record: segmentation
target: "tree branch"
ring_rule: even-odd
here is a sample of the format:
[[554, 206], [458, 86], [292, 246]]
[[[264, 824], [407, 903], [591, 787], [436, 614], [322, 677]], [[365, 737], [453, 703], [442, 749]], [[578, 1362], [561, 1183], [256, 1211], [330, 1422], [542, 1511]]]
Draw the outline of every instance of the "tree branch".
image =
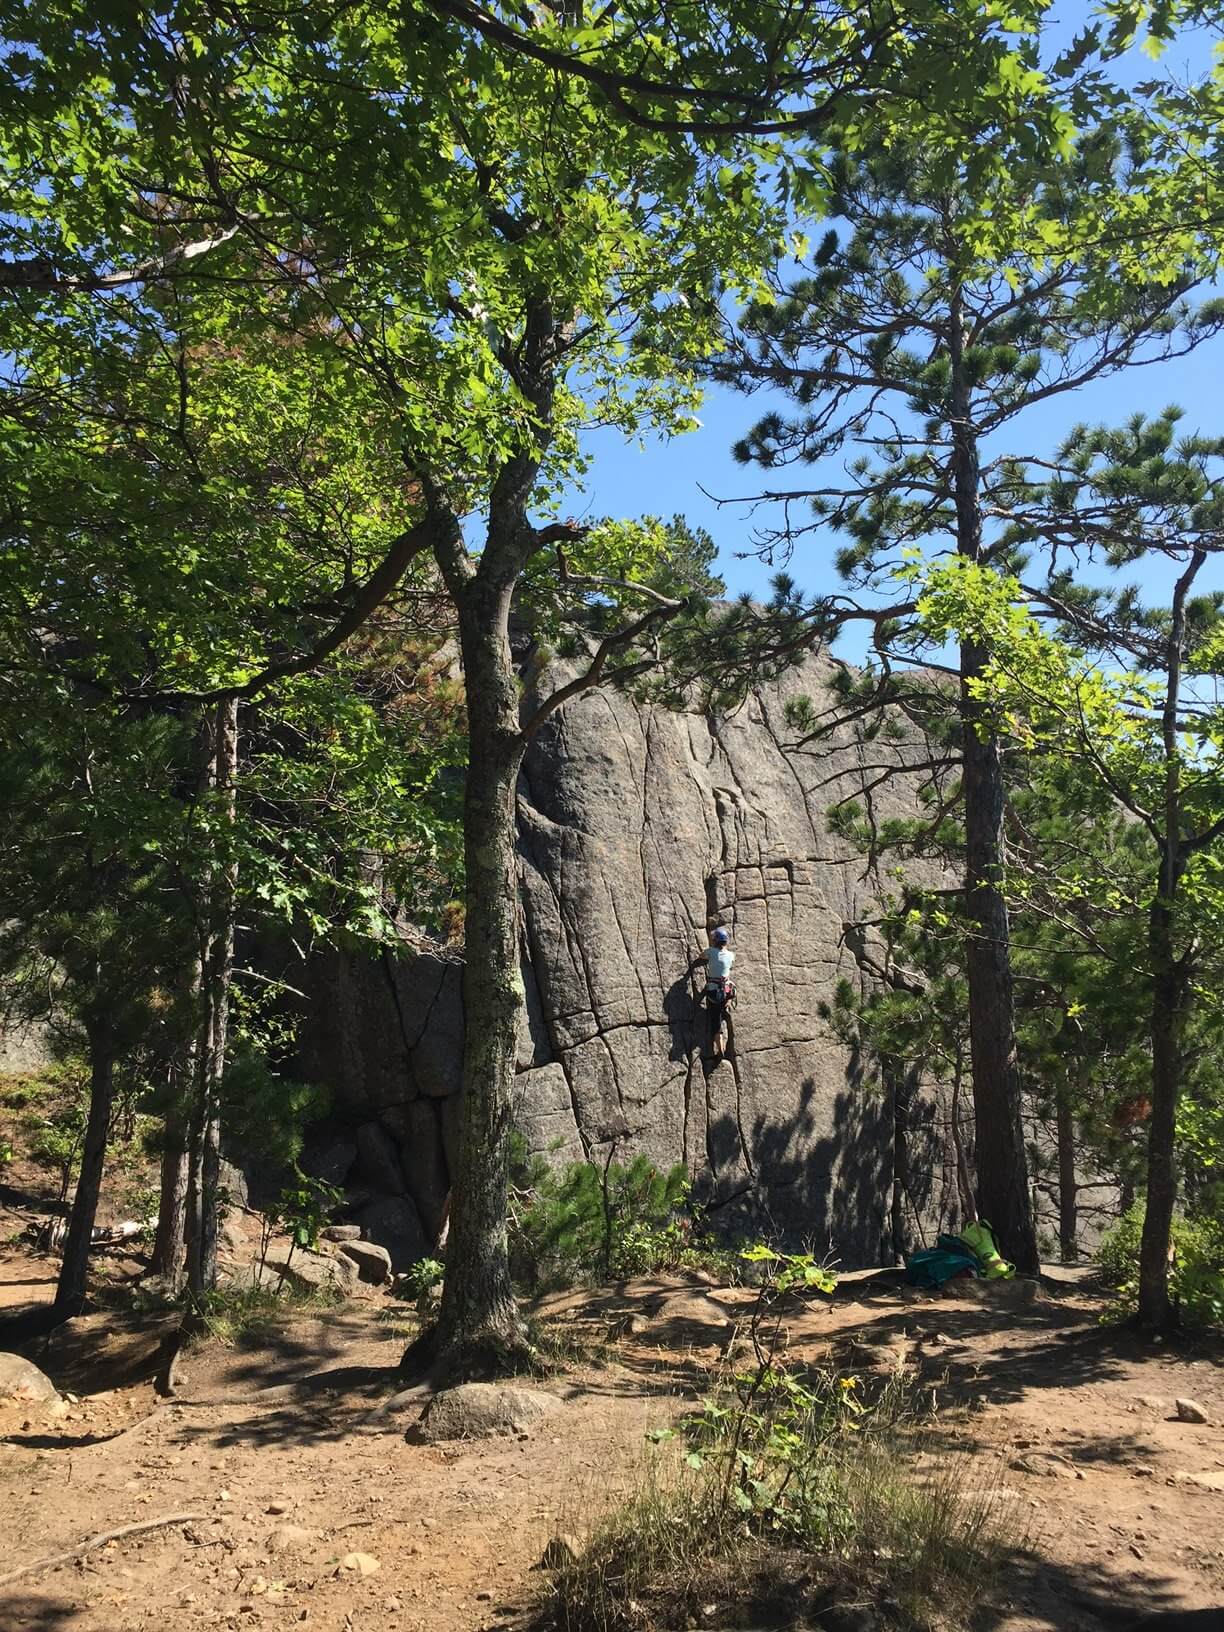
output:
[[161, 256], [109, 273], [63, 274], [46, 258], [0, 261], [0, 289], [16, 289], [58, 293], [103, 292], [135, 284], [163, 280], [184, 263], [204, 255], [232, 240], [242, 228], [238, 224], [213, 237], [180, 245]]
[[[683, 602], [673, 601], [652, 607], [638, 619], [600, 642], [587, 669], [546, 698], [521, 726], [524, 739], [531, 740], [549, 717], [560, 709], [567, 701], [597, 685], [604, 679], [607, 661], [614, 653], [630, 646], [650, 629], [676, 615], [683, 607]], [[651, 660], [620, 672], [621, 680], [645, 672], [655, 664]]]

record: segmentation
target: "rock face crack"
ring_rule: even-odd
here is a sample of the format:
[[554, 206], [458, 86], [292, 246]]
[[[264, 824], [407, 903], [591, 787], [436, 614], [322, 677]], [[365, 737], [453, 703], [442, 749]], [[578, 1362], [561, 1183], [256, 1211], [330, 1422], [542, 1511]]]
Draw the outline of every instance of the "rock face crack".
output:
[[[520, 1054], [519, 1117], [529, 1145], [563, 1160], [580, 1159], [616, 1139], [618, 1161], [639, 1153], [662, 1165], [686, 1161], [697, 1189], [725, 1218], [768, 1217], [793, 1238], [832, 1239], [846, 1264], [875, 1261], [892, 1171], [877, 1102], [861, 1083], [858, 1062], [817, 1016], [843, 973], [869, 980], [842, 941], [843, 922], [873, 915], [871, 891], [856, 875], [859, 858], [831, 833], [805, 782], [828, 789], [829, 802], [863, 774], [856, 744], [832, 739], [797, 760], [777, 726], [790, 699], [823, 691], [834, 666], [815, 657], [800, 670], [751, 692], [744, 707], [730, 716], [683, 714], [592, 694], [573, 699], [530, 746], [519, 790], [523, 951], [533, 1014]], [[436, 1095], [446, 1075], [432, 1068], [462, 1048], [457, 980], [428, 971], [425, 956], [411, 981], [363, 974], [364, 961], [348, 956], [344, 979], [366, 996], [330, 1008], [359, 1017], [361, 1035], [347, 1034], [316, 1067], [341, 1098], [366, 1106], [387, 1036], [417, 1059], [422, 1093]], [[735, 1042], [721, 1066], [704, 1057], [705, 1018], [690, 970], [709, 923], [721, 917], [730, 924], [736, 960]], [[453, 1092], [437, 1105], [445, 1129], [455, 1126]], [[388, 1109], [383, 1123], [401, 1143], [407, 1136]], [[381, 1005], [389, 1014], [385, 1027], [369, 1019]]]

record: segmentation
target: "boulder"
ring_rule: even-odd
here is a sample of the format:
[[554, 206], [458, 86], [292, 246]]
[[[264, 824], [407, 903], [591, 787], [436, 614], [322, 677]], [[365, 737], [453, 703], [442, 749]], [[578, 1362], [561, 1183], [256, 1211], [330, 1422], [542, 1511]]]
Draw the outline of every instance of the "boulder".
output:
[[361, 1227], [354, 1223], [342, 1223], [326, 1226], [320, 1233], [322, 1240], [333, 1243], [340, 1243], [359, 1240], [361, 1236]]
[[249, 1192], [247, 1176], [243, 1169], [232, 1161], [222, 1158], [219, 1163], [218, 1178], [219, 1190], [225, 1201], [232, 1206], [243, 1207], [249, 1203]]
[[1047, 1305], [1054, 1301], [1049, 1298], [1035, 1279], [1017, 1276], [1011, 1278], [992, 1280], [962, 1276], [945, 1286], [945, 1296], [956, 1297], [1010, 1311]]
[[358, 1218], [363, 1237], [387, 1249], [394, 1269], [401, 1269], [429, 1255], [429, 1248], [417, 1210], [409, 1196], [378, 1198], [361, 1209]]
[[249, 1267], [250, 1284], [274, 1288], [284, 1284], [304, 1292], [325, 1292], [347, 1297], [359, 1293], [360, 1279], [357, 1265], [347, 1257], [317, 1253], [296, 1246], [291, 1252], [286, 1244], [278, 1242], [271, 1245], [262, 1264], [257, 1258]]
[[537, 1390], [499, 1383], [469, 1383], [435, 1394], [408, 1435], [416, 1442], [429, 1444], [441, 1441], [509, 1436], [525, 1433], [544, 1416], [560, 1407], [556, 1397]]
[[16, 1354], [0, 1351], [0, 1401], [22, 1403], [53, 1403], [59, 1400], [59, 1393], [52, 1381], [31, 1362]]
[[724, 1306], [713, 1299], [699, 1294], [680, 1293], [663, 1300], [655, 1310], [654, 1321], [671, 1327], [710, 1333], [714, 1337], [722, 1338], [732, 1323], [731, 1312]]
[[442, 1108], [448, 1101], [443, 1098], [422, 1094], [402, 1106], [388, 1107], [382, 1113], [384, 1124], [396, 1143], [403, 1169], [407, 1192], [412, 1197], [428, 1240], [436, 1239], [450, 1185], [449, 1168], [444, 1145]]
[[218, 1248], [231, 1256], [240, 1258], [246, 1256], [254, 1244], [248, 1238], [241, 1221], [243, 1214], [231, 1212], [223, 1216], [218, 1233]]
[[1209, 1420], [1208, 1413], [1202, 1405], [1192, 1399], [1184, 1398], [1178, 1398], [1175, 1402], [1176, 1415], [1179, 1421], [1195, 1424], [1207, 1424]]
[[381, 1286], [391, 1280], [392, 1274], [391, 1256], [387, 1249], [375, 1243], [358, 1240], [346, 1240], [339, 1243], [339, 1253], [355, 1263], [361, 1280], [372, 1285]]

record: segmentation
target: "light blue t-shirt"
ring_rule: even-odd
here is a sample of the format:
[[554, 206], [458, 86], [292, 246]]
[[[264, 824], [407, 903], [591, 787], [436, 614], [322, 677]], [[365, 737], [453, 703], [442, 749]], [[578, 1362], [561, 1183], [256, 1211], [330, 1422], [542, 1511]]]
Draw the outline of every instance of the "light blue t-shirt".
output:
[[712, 946], [706, 950], [707, 974], [709, 980], [721, 980], [729, 978], [736, 955], [729, 948]]

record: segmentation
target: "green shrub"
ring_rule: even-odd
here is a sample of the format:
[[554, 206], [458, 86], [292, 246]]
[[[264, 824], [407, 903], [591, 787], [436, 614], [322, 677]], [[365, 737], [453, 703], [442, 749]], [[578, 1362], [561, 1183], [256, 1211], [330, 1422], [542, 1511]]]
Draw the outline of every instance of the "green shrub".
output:
[[12, 1110], [22, 1109], [41, 1096], [46, 1090], [46, 1083], [42, 1075], [37, 1073], [0, 1074], [0, 1107]]
[[626, 1164], [577, 1162], [555, 1170], [544, 1157], [528, 1155], [524, 1141], [516, 1138], [512, 1160], [512, 1183], [509, 1222], [512, 1266], [517, 1279], [532, 1291], [558, 1286], [623, 1279], [673, 1268], [705, 1266], [717, 1255], [712, 1243], [705, 1240], [689, 1199], [690, 1179], [682, 1163], [663, 1171], [641, 1155]]
[[305, 1174], [295, 1166], [275, 1202], [265, 1213], [266, 1226], [286, 1231], [293, 1246], [312, 1251], [317, 1247], [322, 1229], [343, 1199], [343, 1192], [340, 1188], [314, 1176]]
[[89, 1105], [89, 1080], [87, 1068], [80, 1062], [66, 1062], [47, 1071], [40, 1080], [38, 1091], [29, 1094], [21, 1120], [29, 1159], [37, 1165], [55, 1173], [64, 1189], [69, 1185], [79, 1163]]
[[323, 1085], [298, 1083], [275, 1072], [261, 1052], [248, 1044], [239, 1046], [227, 1064], [221, 1091], [223, 1118], [228, 1145], [258, 1153], [263, 1166], [270, 1170], [279, 1167], [293, 1168], [301, 1152], [306, 1125], [326, 1113], [330, 1096]]
[[758, 1245], [742, 1255], [764, 1271], [748, 1328], [755, 1362], [749, 1369], [732, 1375], [698, 1412], [682, 1420], [678, 1431], [687, 1445], [686, 1465], [698, 1470], [711, 1467], [719, 1490], [720, 1522], [733, 1515], [808, 1546], [834, 1545], [848, 1521], [843, 1495], [829, 1459], [822, 1454], [827, 1443], [848, 1429], [858, 1429], [865, 1411], [856, 1377], [794, 1371], [777, 1360], [777, 1348], [781, 1330], [778, 1308], [782, 1300], [796, 1293], [832, 1291], [836, 1277], [808, 1254], [784, 1254]]
[[438, 1295], [446, 1268], [441, 1261], [428, 1256], [412, 1264], [397, 1280], [396, 1295], [412, 1302], [420, 1314], [427, 1315], [433, 1312], [438, 1300]]
[[[1224, 1219], [1174, 1216], [1172, 1235], [1174, 1259], [1170, 1274], [1170, 1292], [1187, 1323], [1202, 1326], [1224, 1325]], [[1133, 1314], [1138, 1302], [1138, 1270], [1145, 1204], [1141, 1199], [1108, 1230], [1095, 1255], [1104, 1280], [1116, 1293], [1111, 1315]]]
[[913, 1468], [913, 1452], [928, 1448], [931, 1409], [898, 1373], [867, 1392], [859, 1378], [787, 1367], [777, 1356], [781, 1309], [797, 1293], [828, 1290], [833, 1277], [809, 1257], [756, 1249], [748, 1255], [766, 1269], [750, 1328], [756, 1364], [728, 1379], [677, 1428], [649, 1436], [680, 1454], [650, 1463], [629, 1499], [597, 1522], [586, 1546], [554, 1573], [550, 1588], [550, 1618], [567, 1632], [619, 1632], [627, 1628], [687, 1625], [713, 1601], [724, 1624], [768, 1624], [807, 1608], [797, 1594], [811, 1591], [816, 1619], [821, 1601], [892, 1600], [889, 1622], [961, 1627], [990, 1581], [1007, 1543], [1020, 1544], [996, 1478], [978, 1476], [971, 1454], [929, 1454], [920, 1473]]

